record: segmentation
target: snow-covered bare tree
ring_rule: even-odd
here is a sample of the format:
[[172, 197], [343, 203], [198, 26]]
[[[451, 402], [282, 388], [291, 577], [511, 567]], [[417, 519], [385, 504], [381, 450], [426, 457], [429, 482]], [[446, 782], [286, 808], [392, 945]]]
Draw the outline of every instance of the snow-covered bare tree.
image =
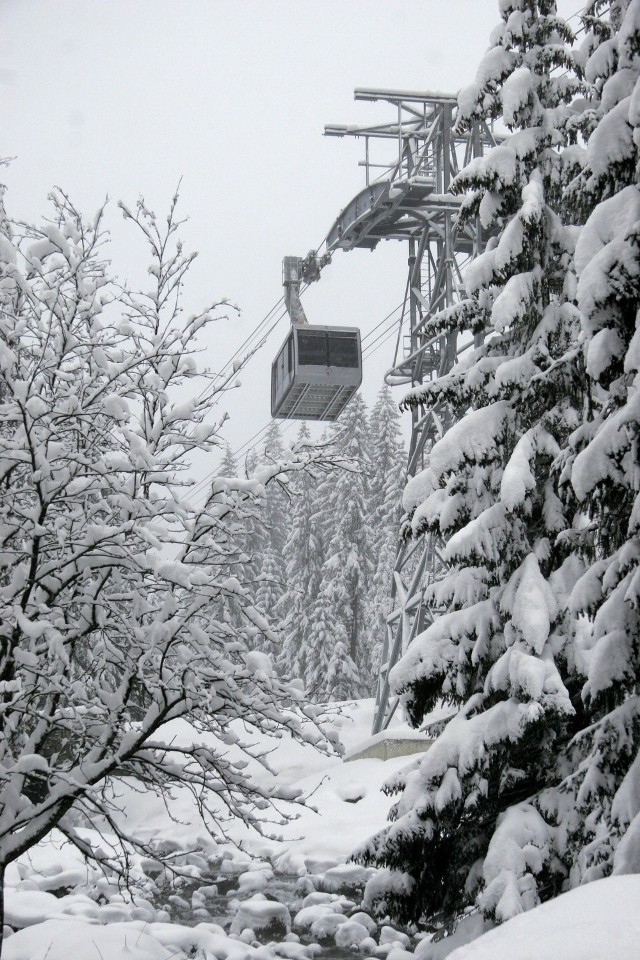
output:
[[573, 646], [566, 595], [581, 570], [568, 541], [557, 538], [569, 525], [550, 476], [552, 464], [583, 415], [583, 378], [575, 359], [579, 326], [570, 275], [575, 231], [565, 228], [558, 215], [566, 169], [563, 150], [568, 141], [569, 103], [578, 85], [570, 50], [571, 30], [557, 15], [554, 0], [500, 0], [500, 20], [473, 85], [460, 93], [456, 127], [501, 116], [511, 132], [499, 146], [471, 162], [454, 181], [453, 190], [463, 194], [461, 217], [477, 217], [492, 239], [464, 275], [467, 299], [432, 318], [425, 333], [486, 332], [486, 340], [446, 376], [411, 391], [405, 405], [448, 403], [456, 422], [432, 448], [421, 484], [426, 497], [412, 517], [416, 536], [427, 528], [446, 540], [447, 575], [431, 589], [436, 605], [448, 611], [415, 640], [392, 674], [392, 683], [416, 726], [441, 701], [451, 705], [453, 715], [423, 758], [387, 786], [401, 795], [392, 811], [393, 824], [359, 850], [359, 859], [387, 868], [367, 889], [368, 904], [410, 920], [425, 916], [449, 927], [466, 908], [478, 903], [485, 915], [501, 921], [555, 894], [567, 873], [551, 849], [552, 814], [535, 801], [545, 787], [559, 783], [558, 744], [572, 735], [579, 693], [567, 685]]
[[[237, 717], [256, 728], [306, 736], [298, 711], [282, 710], [283, 698], [293, 694], [269, 672], [266, 657], [247, 648], [270, 628], [254, 604], [249, 584], [229, 571], [229, 532], [248, 504], [264, 497], [265, 484], [282, 472], [300, 469], [313, 457], [308, 452], [262, 469], [254, 479], [218, 478], [212, 482], [204, 507], [196, 508], [188, 494], [190, 453], [215, 449], [219, 424], [206, 419], [222, 387], [214, 372], [198, 374], [196, 336], [225, 313], [222, 303], [186, 317], [181, 309], [184, 280], [193, 257], [182, 250], [174, 200], [167, 219], [158, 218], [142, 203], [123, 214], [149, 244], [151, 291], [135, 294], [110, 282], [102, 252], [102, 212], [87, 223], [61, 191], [54, 194], [52, 219], [41, 228], [3, 222], [0, 238], [0, 693], [0, 871], [57, 826], [72, 843], [110, 869], [119, 869], [117, 857], [91, 847], [82, 826], [92, 824], [117, 836], [123, 847], [140, 845], [111, 814], [109, 780], [116, 775], [136, 776], [149, 789], [162, 792], [178, 781], [191, 789], [210, 828], [216, 829], [216, 804], [248, 822], [257, 822], [254, 809], [274, 802], [226, 753], [236, 736], [229, 724]], [[194, 730], [192, 745], [173, 742], [162, 733], [167, 721], [186, 717]], [[224, 599], [233, 598], [241, 614], [236, 624], [214, 615]], [[220, 748], [199, 746], [204, 730]], [[250, 736], [237, 747], [251, 753]]]

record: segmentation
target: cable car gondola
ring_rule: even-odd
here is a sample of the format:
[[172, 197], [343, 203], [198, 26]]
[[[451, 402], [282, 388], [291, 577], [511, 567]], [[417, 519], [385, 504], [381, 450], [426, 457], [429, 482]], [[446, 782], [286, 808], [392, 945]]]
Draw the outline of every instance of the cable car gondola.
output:
[[328, 257], [319, 260], [312, 252], [306, 259], [287, 257], [284, 261], [285, 302], [292, 322], [291, 328], [272, 365], [271, 394], [271, 415], [277, 419], [322, 420], [333, 421], [337, 419], [362, 382], [362, 366], [360, 332], [357, 327], [308, 325], [299, 297], [300, 284], [304, 280], [311, 281], [319, 277], [321, 267], [328, 261]]

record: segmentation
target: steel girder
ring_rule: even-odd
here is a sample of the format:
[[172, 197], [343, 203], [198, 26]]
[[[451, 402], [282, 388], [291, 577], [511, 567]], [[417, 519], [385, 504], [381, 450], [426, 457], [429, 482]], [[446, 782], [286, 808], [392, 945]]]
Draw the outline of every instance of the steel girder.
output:
[[[427, 92], [357, 89], [355, 99], [391, 104], [395, 114], [392, 121], [368, 126], [327, 125], [325, 135], [361, 137], [365, 142], [365, 187], [338, 217], [327, 236], [327, 251], [360, 247], [372, 249], [384, 238], [409, 241], [408, 278], [393, 362], [385, 378], [391, 386], [404, 385], [410, 388], [447, 374], [462, 353], [478, 341], [471, 335], [459, 337], [454, 333], [432, 338], [425, 330], [431, 317], [464, 298], [463, 271], [469, 261], [483, 251], [484, 239], [478, 219], [461, 226], [458, 219], [460, 200], [449, 192], [451, 182], [461, 168], [497, 141], [483, 122], [461, 135], [454, 130], [457, 97]], [[406, 522], [400, 534], [391, 587], [391, 612], [387, 619], [377, 686], [373, 734], [385, 729], [398, 705], [398, 698], [391, 694], [390, 672], [410, 644], [440, 613], [427, 598], [428, 587], [440, 578], [446, 568], [442, 542], [433, 535], [407, 536]], [[452, 413], [443, 403], [431, 408], [412, 408], [412, 426], [406, 477], [411, 479], [426, 466], [431, 446], [453, 423]], [[382, 160], [372, 155], [378, 150], [387, 150]], [[395, 147], [393, 157], [388, 156], [390, 141]]]

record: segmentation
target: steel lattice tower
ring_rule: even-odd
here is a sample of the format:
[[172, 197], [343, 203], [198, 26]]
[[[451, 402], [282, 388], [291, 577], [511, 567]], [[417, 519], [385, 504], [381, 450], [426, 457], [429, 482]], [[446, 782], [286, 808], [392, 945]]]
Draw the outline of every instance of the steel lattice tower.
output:
[[[342, 212], [327, 235], [326, 251], [374, 248], [382, 240], [406, 240], [408, 244], [408, 274], [393, 363], [384, 378], [391, 385], [414, 387], [448, 373], [462, 352], [477, 343], [471, 335], [458, 338], [455, 333], [429, 339], [424, 328], [435, 313], [464, 299], [463, 274], [466, 265], [483, 250], [483, 236], [478, 218], [462, 227], [457, 220], [461, 200], [448, 192], [452, 180], [462, 167], [496, 143], [490, 129], [482, 122], [461, 135], [454, 132], [457, 97], [441, 93], [356, 89], [355, 100], [387, 103], [394, 111], [389, 121], [368, 126], [325, 126], [325, 135], [364, 138], [366, 186]], [[430, 534], [417, 540], [400, 538], [392, 580], [392, 612], [388, 618], [377, 688], [373, 733], [385, 730], [397, 706], [397, 699], [390, 699], [389, 672], [416, 636], [439, 614], [425, 599], [426, 588], [445, 570], [440, 543]], [[451, 413], [443, 403], [430, 408], [413, 409], [407, 480], [424, 469], [431, 446], [453, 422]]]

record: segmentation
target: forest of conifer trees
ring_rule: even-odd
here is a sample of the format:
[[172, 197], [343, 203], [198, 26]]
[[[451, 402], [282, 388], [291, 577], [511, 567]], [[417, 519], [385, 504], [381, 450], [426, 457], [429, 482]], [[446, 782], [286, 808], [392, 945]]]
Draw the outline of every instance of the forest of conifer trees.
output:
[[[405, 457], [399, 411], [388, 387], [383, 385], [371, 412], [358, 394], [335, 425], [326, 431], [320, 442], [347, 463], [347, 469], [306, 471], [268, 489], [264, 505], [240, 532], [237, 562], [246, 565], [256, 584], [256, 602], [278, 628], [278, 642], [262, 641], [264, 650], [271, 655], [281, 676], [301, 680], [309, 697], [316, 702], [341, 701], [371, 695], [375, 686], [390, 595], [390, 585], [398, 538], [401, 496], [405, 477]], [[263, 462], [277, 462], [285, 456], [279, 424], [274, 420], [260, 449], [252, 451], [245, 464], [248, 475]], [[228, 448], [219, 471], [221, 476], [236, 476], [239, 467]], [[303, 423], [296, 438], [301, 445], [312, 443], [308, 427]]]

